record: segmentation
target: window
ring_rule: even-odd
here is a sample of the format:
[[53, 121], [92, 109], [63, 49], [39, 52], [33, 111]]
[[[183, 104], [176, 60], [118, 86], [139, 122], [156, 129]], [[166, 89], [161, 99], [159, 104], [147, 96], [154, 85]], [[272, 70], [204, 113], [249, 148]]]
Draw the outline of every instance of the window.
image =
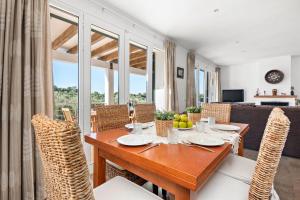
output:
[[53, 60], [52, 59], [54, 90], [54, 119], [63, 119], [62, 108], [69, 108], [73, 116], [78, 119], [78, 85], [79, 81], [78, 74], [79, 69], [78, 62], [78, 17], [50, 6], [50, 26], [56, 28], [51, 28], [52, 56]]
[[203, 103], [205, 102], [205, 96], [206, 98], [205, 91], [206, 93], [205, 82], [205, 74], [204, 70], [200, 69], [195, 69], [195, 79], [196, 93], [197, 105], [199, 106]]
[[205, 94], [204, 95], [205, 89], [205, 81], [204, 70], [199, 70], [199, 74], [198, 89], [199, 87], [198, 93], [198, 97], [199, 105], [204, 102]]
[[132, 43], [130, 43], [130, 62], [129, 67], [130, 65], [129, 72], [130, 70], [129, 77], [129, 98], [131, 102], [139, 103], [143, 103], [147, 101], [147, 51], [146, 47], [138, 44]]
[[96, 26], [92, 25], [91, 30], [91, 108], [97, 105], [110, 104], [118, 104], [119, 100], [118, 87], [118, 72], [119, 46], [119, 42], [118, 35], [100, 28]]

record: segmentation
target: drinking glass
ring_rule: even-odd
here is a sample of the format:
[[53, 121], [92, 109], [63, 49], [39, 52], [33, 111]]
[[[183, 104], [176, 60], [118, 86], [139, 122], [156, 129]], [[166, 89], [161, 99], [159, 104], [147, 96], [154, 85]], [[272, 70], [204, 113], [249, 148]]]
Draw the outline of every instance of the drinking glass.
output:
[[201, 133], [205, 131], [205, 122], [201, 121], [197, 121], [199, 122], [196, 122], [196, 127], [197, 131]]
[[215, 125], [215, 118], [213, 117], [208, 117], [208, 125], [211, 126]]
[[142, 124], [140, 123], [133, 123], [133, 129], [132, 133], [135, 134], [142, 134]]
[[170, 126], [167, 130], [168, 136], [168, 140], [169, 144], [177, 144], [177, 135], [173, 128], [171, 127]]

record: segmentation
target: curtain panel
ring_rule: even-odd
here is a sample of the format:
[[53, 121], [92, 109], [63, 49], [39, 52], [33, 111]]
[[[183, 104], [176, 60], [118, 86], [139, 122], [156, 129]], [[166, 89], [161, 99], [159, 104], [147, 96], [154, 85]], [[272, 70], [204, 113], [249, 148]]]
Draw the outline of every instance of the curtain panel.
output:
[[164, 43], [165, 53], [164, 77], [165, 83], [165, 106], [167, 110], [172, 111], [179, 112], [178, 99], [178, 94], [176, 81], [175, 64], [175, 49], [176, 47], [174, 42], [166, 40]]
[[222, 101], [221, 86], [221, 69], [220, 67], [216, 67], [215, 71], [216, 73], [216, 100], [217, 102], [221, 102]]
[[195, 78], [195, 53], [192, 51], [187, 54], [187, 78], [186, 95], [186, 106], [188, 107], [192, 106], [196, 106], [196, 95]]
[[0, 190], [0, 200], [24, 200], [45, 199], [45, 195], [43, 189], [42, 167], [31, 124], [31, 117], [37, 113], [42, 113], [52, 117], [53, 111], [52, 76], [52, 70], [50, 56], [51, 51], [50, 44], [49, 15], [48, 0], [0, 0], [0, 102], [1, 112], [0, 116], [1, 120], [0, 151]]

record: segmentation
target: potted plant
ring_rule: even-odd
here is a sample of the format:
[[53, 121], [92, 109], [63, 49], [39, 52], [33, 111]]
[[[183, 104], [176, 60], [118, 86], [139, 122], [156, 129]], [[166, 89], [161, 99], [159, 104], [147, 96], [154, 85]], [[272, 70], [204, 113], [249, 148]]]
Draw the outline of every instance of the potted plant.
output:
[[155, 114], [155, 119], [156, 131], [158, 136], [167, 137], [167, 131], [168, 129], [173, 127], [174, 112], [162, 111], [157, 111]]
[[194, 107], [188, 107], [187, 106], [186, 111], [188, 115], [188, 120], [193, 122], [193, 124], [194, 124], [201, 119], [201, 107], [197, 107], [193, 106]]

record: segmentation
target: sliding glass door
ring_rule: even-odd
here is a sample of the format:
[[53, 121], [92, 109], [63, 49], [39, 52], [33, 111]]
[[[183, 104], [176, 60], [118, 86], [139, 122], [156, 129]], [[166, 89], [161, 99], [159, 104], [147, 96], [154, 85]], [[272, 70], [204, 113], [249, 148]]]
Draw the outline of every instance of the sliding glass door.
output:
[[54, 118], [63, 120], [64, 116], [62, 110], [63, 109], [68, 109], [71, 113], [74, 120], [78, 121], [79, 113], [79, 74], [78, 51], [79, 32], [78, 29], [78, 17], [65, 11], [52, 7], [50, 7], [50, 18], [52, 50], [53, 81], [54, 97]]

